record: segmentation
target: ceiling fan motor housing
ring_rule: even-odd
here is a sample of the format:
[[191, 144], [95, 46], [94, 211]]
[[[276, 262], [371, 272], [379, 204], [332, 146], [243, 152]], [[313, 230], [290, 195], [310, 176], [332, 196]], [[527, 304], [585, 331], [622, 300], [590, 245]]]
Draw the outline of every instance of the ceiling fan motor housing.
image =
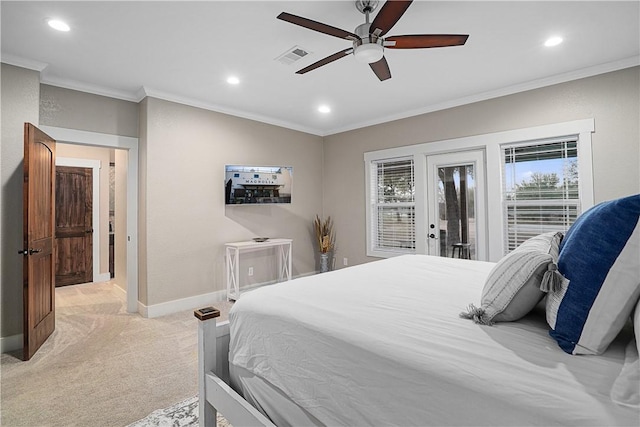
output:
[[355, 57], [359, 62], [368, 63], [373, 63], [379, 61], [384, 56], [384, 49], [383, 47], [384, 39], [375, 35], [369, 33], [370, 27], [370, 23], [365, 23], [357, 26], [354, 32], [361, 39], [353, 41], [353, 53]]
[[359, 10], [363, 14], [367, 12], [373, 12], [376, 8], [378, 6], [379, 0], [355, 0], [355, 4], [358, 11]]

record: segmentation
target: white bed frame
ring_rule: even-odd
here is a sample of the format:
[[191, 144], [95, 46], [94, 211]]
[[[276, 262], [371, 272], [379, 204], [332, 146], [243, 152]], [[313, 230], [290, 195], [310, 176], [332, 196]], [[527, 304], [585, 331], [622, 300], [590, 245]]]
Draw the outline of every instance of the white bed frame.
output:
[[200, 320], [198, 330], [198, 368], [199, 390], [199, 425], [215, 427], [217, 422], [217, 414], [218, 410], [233, 426], [263, 426], [276, 427], [271, 421], [256, 409], [234, 390], [230, 386], [229, 364], [228, 360], [230, 336], [228, 320], [220, 322], [215, 321], [220, 315], [220, 311], [212, 307], [207, 307], [195, 311], [193, 315]]

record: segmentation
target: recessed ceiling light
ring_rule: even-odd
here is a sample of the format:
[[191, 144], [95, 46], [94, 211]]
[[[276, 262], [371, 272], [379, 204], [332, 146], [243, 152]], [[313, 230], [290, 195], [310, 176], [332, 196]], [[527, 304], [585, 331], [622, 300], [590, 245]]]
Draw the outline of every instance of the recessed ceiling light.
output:
[[227, 78], [227, 83], [232, 85], [236, 85], [240, 83], [240, 81], [238, 77], [234, 76], [231, 76]]
[[51, 19], [47, 21], [49, 26], [56, 30], [65, 32], [70, 31], [70, 26], [61, 20]]
[[331, 112], [331, 108], [329, 106], [325, 105], [321, 105], [318, 107], [318, 111], [322, 113], [329, 113]]
[[563, 38], [558, 36], [553, 36], [555, 37], [551, 37], [545, 41], [544, 45], [547, 47], [551, 47], [556, 46], [562, 43], [563, 42]]

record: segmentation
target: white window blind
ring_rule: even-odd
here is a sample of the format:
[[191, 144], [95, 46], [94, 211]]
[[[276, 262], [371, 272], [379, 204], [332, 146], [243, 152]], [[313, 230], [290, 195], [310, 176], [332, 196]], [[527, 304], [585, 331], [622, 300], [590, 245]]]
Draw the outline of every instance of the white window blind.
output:
[[505, 253], [510, 252], [529, 238], [545, 232], [554, 231], [566, 232], [581, 212], [579, 193], [577, 137], [532, 142], [503, 146], [503, 163], [504, 167], [503, 208], [505, 231]]
[[370, 231], [372, 235], [371, 241], [374, 250], [384, 250], [403, 253], [415, 253], [415, 206], [414, 165], [413, 158], [401, 158], [403, 159], [380, 160], [372, 162], [371, 185], [371, 216], [373, 226]]

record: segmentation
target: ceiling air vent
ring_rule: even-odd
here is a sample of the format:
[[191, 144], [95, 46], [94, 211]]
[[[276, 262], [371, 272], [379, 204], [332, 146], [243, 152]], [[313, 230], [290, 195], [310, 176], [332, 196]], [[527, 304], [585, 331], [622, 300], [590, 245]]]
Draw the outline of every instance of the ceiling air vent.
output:
[[275, 59], [284, 65], [289, 65], [294, 63], [303, 57], [309, 54], [309, 52], [298, 46], [294, 46], [294, 47], [288, 50], [280, 56]]

